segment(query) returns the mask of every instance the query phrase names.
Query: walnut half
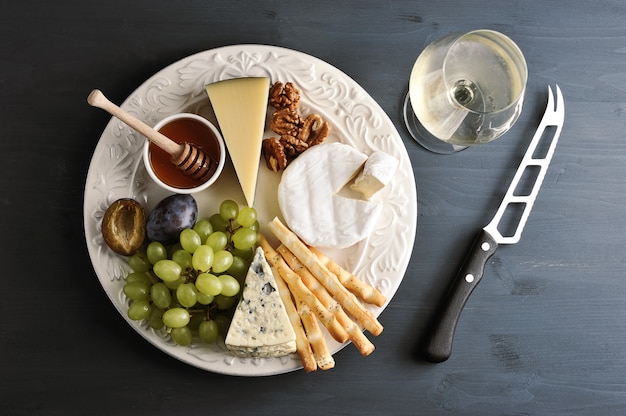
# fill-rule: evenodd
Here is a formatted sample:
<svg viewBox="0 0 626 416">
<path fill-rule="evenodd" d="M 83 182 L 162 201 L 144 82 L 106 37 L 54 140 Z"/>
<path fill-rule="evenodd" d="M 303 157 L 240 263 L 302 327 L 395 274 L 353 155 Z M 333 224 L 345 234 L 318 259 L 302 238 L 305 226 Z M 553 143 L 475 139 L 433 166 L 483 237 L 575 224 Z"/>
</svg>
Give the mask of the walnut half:
<svg viewBox="0 0 626 416">
<path fill-rule="evenodd" d="M 277 111 L 273 114 L 270 123 L 270 128 L 276 133 L 281 135 L 288 134 L 293 136 L 297 136 L 303 124 L 303 120 L 296 109 L 286 108 Z"/>
<path fill-rule="evenodd" d="M 266 164 L 268 168 L 275 172 L 282 170 L 288 165 L 288 160 L 285 151 L 284 146 L 281 144 L 279 139 L 275 137 L 271 137 L 263 140 L 262 145 L 262 149 Z"/>
<path fill-rule="evenodd" d="M 321 143 L 325 140 L 329 133 L 329 125 L 317 114 L 311 114 L 304 120 L 303 125 L 297 138 L 307 143 L 308 147 L 310 147 Z"/>
<path fill-rule="evenodd" d="M 287 156 L 293 158 L 297 157 L 301 153 L 305 151 L 309 146 L 306 142 L 296 137 L 289 135 L 282 135 L 279 140 L 283 147 Z"/>
<path fill-rule="evenodd" d="M 292 82 L 287 82 L 284 86 L 282 82 L 276 82 L 270 87 L 269 98 L 269 102 L 275 109 L 279 110 L 287 108 L 294 109 L 298 107 L 300 98 L 300 92 Z"/>
</svg>

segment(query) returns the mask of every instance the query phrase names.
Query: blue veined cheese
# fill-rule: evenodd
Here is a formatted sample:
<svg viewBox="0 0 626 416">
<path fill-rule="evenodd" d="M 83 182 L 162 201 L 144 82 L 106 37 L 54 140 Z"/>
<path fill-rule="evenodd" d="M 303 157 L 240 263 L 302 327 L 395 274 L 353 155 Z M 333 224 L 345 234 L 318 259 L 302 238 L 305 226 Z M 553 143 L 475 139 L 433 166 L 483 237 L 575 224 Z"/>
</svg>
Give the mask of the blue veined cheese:
<svg viewBox="0 0 626 416">
<path fill-rule="evenodd" d="M 296 337 L 279 294 L 272 271 L 264 256 L 263 250 L 258 247 L 246 277 L 241 300 L 238 304 L 225 340 L 226 348 L 236 356 L 255 357 L 276 357 L 286 355 L 296 351 Z"/>
</svg>

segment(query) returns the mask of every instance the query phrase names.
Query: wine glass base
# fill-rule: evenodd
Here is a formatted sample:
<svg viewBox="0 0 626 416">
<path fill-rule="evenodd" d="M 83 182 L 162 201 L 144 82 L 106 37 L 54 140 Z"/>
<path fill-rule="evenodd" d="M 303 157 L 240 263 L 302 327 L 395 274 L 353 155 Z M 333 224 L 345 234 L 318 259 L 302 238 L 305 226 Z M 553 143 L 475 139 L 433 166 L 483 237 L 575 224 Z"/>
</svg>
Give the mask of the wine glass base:
<svg viewBox="0 0 626 416">
<path fill-rule="evenodd" d="M 443 141 L 430 134 L 419 121 L 415 114 L 411 105 L 409 93 L 407 92 L 404 100 L 403 109 L 403 117 L 406 126 L 413 139 L 424 148 L 434 153 L 443 154 L 452 154 L 467 148 L 466 146 L 455 145 Z"/>
</svg>

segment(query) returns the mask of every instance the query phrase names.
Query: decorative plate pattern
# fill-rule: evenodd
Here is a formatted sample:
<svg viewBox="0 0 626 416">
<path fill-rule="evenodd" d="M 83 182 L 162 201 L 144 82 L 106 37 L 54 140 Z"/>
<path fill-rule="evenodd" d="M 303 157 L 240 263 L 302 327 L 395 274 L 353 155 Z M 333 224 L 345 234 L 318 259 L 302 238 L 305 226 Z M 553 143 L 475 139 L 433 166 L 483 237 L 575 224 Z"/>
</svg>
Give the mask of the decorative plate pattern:
<svg viewBox="0 0 626 416">
<path fill-rule="evenodd" d="M 203 116 L 217 124 L 209 101 L 204 90 L 204 84 L 231 78 L 255 76 L 269 76 L 271 81 L 294 82 L 301 91 L 301 110 L 304 116 L 315 111 L 331 124 L 331 134 L 327 140 L 344 142 L 367 154 L 375 150 L 382 150 L 396 157 L 401 162 L 393 181 L 375 196 L 384 207 L 374 232 L 365 240 L 348 249 L 326 252 L 341 265 L 380 289 L 390 301 L 400 285 L 411 254 L 416 230 L 417 200 L 412 167 L 405 148 L 394 126 L 382 109 L 358 84 L 345 74 L 327 63 L 303 53 L 278 47 L 258 45 L 236 45 L 205 51 L 185 58 L 165 68 L 149 79 L 130 95 L 121 107 L 152 126 L 167 115 L 179 112 L 192 112 Z M 128 271 L 126 259 L 113 253 L 104 243 L 101 233 L 101 220 L 108 206 L 118 198 L 129 197 L 141 202 L 147 211 L 168 194 L 150 181 L 143 165 L 141 151 L 145 139 L 119 120 L 112 118 L 103 132 L 93 155 L 86 181 L 84 200 L 84 227 L 89 254 L 96 273 L 105 291 L 120 314 L 140 335 L 166 353 L 186 363 L 209 371 L 231 375 L 258 376 L 278 374 L 300 369 L 301 364 L 297 355 L 270 359 L 241 359 L 228 354 L 223 343 L 210 346 L 195 342 L 189 347 L 177 347 L 165 332 L 152 330 L 145 323 L 128 320 L 126 313 L 129 303 L 122 291 L 125 276 Z M 243 205 L 245 201 L 231 164 L 227 161 L 223 174 L 215 184 L 204 192 L 194 195 L 198 202 L 201 217 L 216 212 L 219 203 L 228 197 Z M 275 216 L 280 216 L 276 195 L 280 176 L 266 168 L 262 160 L 259 176 L 255 207 L 262 227 Z M 337 343 L 327 334 L 329 349 L 334 353 L 347 345 Z M 378 316 L 384 308 L 372 307 L 371 311 Z M 272 134 L 268 129 L 266 137 Z"/>
</svg>

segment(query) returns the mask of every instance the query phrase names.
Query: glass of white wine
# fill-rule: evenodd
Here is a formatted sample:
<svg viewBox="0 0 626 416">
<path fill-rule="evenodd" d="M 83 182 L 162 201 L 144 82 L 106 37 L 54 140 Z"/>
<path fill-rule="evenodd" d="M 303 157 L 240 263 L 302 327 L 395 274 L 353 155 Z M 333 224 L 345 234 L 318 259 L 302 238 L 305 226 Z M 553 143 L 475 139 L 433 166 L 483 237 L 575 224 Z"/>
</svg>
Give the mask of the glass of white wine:
<svg viewBox="0 0 626 416">
<path fill-rule="evenodd" d="M 527 78 L 527 64 L 519 48 L 509 37 L 492 30 L 476 30 L 465 33 L 448 35 L 429 44 L 418 57 L 411 72 L 409 90 L 404 103 L 403 114 L 406 125 L 413 138 L 422 146 L 435 153 L 448 154 L 473 146 L 489 142 L 499 137 L 509 130 L 521 113 Z"/>
</svg>

